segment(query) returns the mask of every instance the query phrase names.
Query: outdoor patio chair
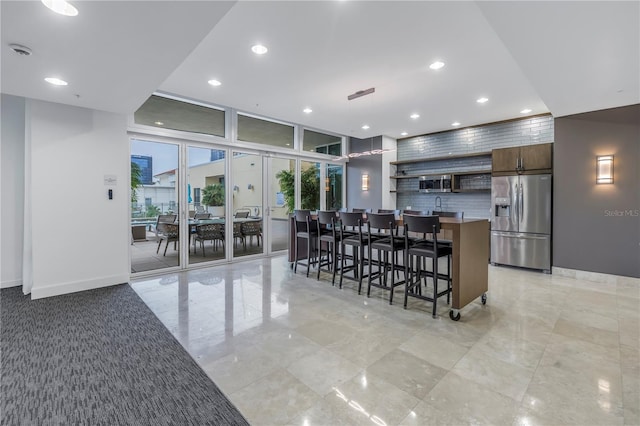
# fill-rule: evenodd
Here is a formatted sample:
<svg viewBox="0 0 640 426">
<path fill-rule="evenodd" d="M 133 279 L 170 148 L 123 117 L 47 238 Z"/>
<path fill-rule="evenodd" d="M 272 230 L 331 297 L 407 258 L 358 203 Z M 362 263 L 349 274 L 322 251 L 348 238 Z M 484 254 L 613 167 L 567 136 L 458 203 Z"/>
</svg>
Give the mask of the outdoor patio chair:
<svg viewBox="0 0 640 426">
<path fill-rule="evenodd" d="M 177 216 L 176 214 L 169 214 L 165 215 L 159 215 L 154 226 L 153 224 L 155 236 L 158 242 L 157 253 L 159 253 L 160 246 L 162 241 L 166 239 L 168 229 L 166 225 L 175 223 Z"/>
</svg>

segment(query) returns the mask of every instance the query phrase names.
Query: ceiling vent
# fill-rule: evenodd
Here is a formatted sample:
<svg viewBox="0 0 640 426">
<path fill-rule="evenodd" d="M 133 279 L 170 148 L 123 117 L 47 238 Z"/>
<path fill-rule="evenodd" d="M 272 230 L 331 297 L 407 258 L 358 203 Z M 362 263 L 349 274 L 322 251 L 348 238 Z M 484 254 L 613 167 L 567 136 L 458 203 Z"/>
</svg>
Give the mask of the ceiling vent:
<svg viewBox="0 0 640 426">
<path fill-rule="evenodd" d="M 351 100 L 367 95 L 375 92 L 375 88 L 372 87 L 372 88 L 367 89 L 358 91 L 348 96 L 348 100 Z"/>
<path fill-rule="evenodd" d="M 17 44 L 10 44 L 9 47 L 16 53 L 22 56 L 29 56 L 32 54 L 32 50 L 28 47 Z"/>
</svg>

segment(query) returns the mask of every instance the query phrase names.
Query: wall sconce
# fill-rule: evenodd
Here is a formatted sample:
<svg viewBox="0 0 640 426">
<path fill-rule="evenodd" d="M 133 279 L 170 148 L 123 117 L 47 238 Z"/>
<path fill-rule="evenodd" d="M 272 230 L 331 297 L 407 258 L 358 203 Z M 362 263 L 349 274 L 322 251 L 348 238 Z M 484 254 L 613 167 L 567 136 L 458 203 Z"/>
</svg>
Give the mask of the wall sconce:
<svg viewBox="0 0 640 426">
<path fill-rule="evenodd" d="M 602 156 L 597 156 L 596 167 L 596 184 L 613 184 L 614 180 L 614 155 L 604 155 Z"/>
<path fill-rule="evenodd" d="M 251 184 L 248 184 L 248 188 L 246 189 L 251 190 L 255 189 L 253 188 L 255 187 Z"/>
<path fill-rule="evenodd" d="M 331 178 L 327 177 L 325 179 L 325 191 L 328 192 L 330 191 L 330 179 Z"/>
<path fill-rule="evenodd" d="M 362 174 L 362 191 L 368 191 L 369 189 L 369 175 L 367 174 Z"/>
</svg>

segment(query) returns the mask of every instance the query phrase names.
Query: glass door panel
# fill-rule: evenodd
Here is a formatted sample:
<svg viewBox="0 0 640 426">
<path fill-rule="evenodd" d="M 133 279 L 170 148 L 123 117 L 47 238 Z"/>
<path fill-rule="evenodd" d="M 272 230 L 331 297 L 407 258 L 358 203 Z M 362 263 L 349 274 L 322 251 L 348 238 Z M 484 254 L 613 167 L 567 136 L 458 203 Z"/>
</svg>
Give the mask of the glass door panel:
<svg viewBox="0 0 640 426">
<path fill-rule="evenodd" d="M 339 211 L 342 207 L 342 186 L 343 168 L 341 165 L 331 164 L 326 165 L 325 185 L 326 207 L 327 210 L 334 210 Z"/>
<path fill-rule="evenodd" d="M 187 193 L 189 230 L 189 264 L 193 264 L 226 258 L 225 253 L 225 176 L 226 172 L 225 165 L 226 150 L 212 149 L 188 146 Z"/>
<path fill-rule="evenodd" d="M 180 266 L 178 205 L 179 195 L 179 145 L 131 139 L 131 272 L 135 273 Z"/>
<path fill-rule="evenodd" d="M 270 251 L 271 252 L 287 250 L 288 226 L 288 221 L 289 213 L 292 213 L 295 207 L 295 165 L 296 161 L 292 159 L 274 158 L 268 158 L 269 165 L 268 180 L 269 184 L 268 195 Z"/>
<path fill-rule="evenodd" d="M 232 208 L 233 216 L 226 226 L 227 232 L 232 233 L 233 257 L 239 257 L 249 255 L 260 254 L 264 252 L 263 232 L 263 165 L 261 155 L 238 152 L 234 152 L 231 161 L 232 182 L 233 188 L 232 195 L 233 201 Z"/>
<path fill-rule="evenodd" d="M 301 209 L 314 211 L 320 209 L 320 163 L 301 161 L 301 173 L 300 177 L 301 199 Z"/>
</svg>

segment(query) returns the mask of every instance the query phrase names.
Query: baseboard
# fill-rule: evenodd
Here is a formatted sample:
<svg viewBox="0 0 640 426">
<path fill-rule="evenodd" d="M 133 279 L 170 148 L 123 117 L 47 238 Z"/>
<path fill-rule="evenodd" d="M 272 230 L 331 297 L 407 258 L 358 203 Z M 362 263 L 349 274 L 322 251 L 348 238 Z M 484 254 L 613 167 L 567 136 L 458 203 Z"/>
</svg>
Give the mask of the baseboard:
<svg viewBox="0 0 640 426">
<path fill-rule="evenodd" d="M 37 299 L 61 295 L 71 293 L 116 285 L 128 282 L 129 280 L 129 275 L 115 275 L 111 276 L 97 278 L 90 280 L 86 280 L 50 285 L 43 287 L 39 287 L 36 285 L 32 288 L 31 297 L 33 299 Z"/>
<path fill-rule="evenodd" d="M 555 275 L 574 278 L 579 280 L 595 282 L 615 284 L 618 283 L 634 283 L 640 286 L 640 278 L 637 278 L 624 276 L 609 274 L 593 272 L 564 268 L 553 266 L 551 271 Z"/>
<path fill-rule="evenodd" d="M 22 284 L 22 280 L 20 279 L 18 280 L 9 280 L 0 282 L 0 288 L 8 288 L 12 287 L 21 286 Z"/>
</svg>

